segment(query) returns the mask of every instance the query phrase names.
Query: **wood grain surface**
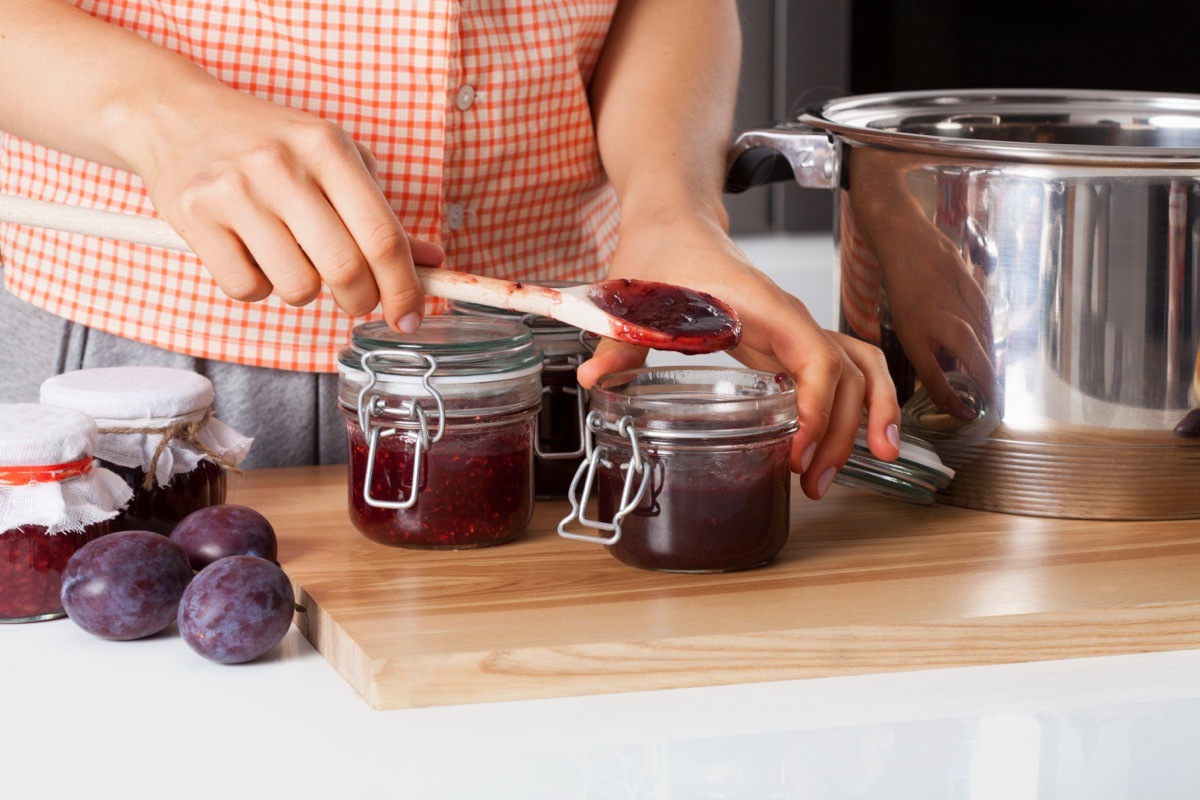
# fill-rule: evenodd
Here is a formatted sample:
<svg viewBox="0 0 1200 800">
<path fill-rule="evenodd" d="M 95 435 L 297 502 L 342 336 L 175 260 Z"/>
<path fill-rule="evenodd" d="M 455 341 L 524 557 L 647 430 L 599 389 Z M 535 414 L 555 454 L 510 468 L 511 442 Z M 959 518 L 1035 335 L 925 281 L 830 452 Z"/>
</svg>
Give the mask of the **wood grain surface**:
<svg viewBox="0 0 1200 800">
<path fill-rule="evenodd" d="M 298 627 L 372 707 L 383 709 L 500 701 L 1105 655 L 1200 647 L 1200 520 L 1115 522 L 1026 517 L 940 505 L 914 506 L 838 486 L 816 503 L 793 491 L 791 539 L 777 560 L 764 568 L 731 574 L 691 575 L 653 573 L 622 565 L 601 546 L 563 539 L 554 532 L 566 501 L 539 501 L 530 529 L 517 541 L 488 549 L 420 552 L 374 544 L 356 531 L 347 518 L 345 468 L 337 466 L 249 471 L 233 481 L 229 501 L 249 505 L 269 516 L 280 539 L 280 561 L 297 586 Z"/>
</svg>

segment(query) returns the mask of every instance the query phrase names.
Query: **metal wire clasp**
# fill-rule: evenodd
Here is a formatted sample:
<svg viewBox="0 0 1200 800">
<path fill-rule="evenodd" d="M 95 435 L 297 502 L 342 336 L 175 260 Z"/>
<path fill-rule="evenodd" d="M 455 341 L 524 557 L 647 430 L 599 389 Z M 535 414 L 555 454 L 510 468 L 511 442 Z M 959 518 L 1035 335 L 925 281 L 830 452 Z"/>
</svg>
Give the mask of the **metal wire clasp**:
<svg viewBox="0 0 1200 800">
<path fill-rule="evenodd" d="M 358 422 L 368 439 L 368 454 L 365 469 L 363 496 L 369 506 L 387 509 L 409 509 L 416 503 L 420 480 L 422 454 L 442 438 L 445 428 L 445 406 L 443 397 L 430 381 L 438 365 L 436 359 L 431 355 L 399 350 L 376 350 L 362 355 L 361 366 L 369 378 L 358 394 L 357 406 Z M 437 411 L 437 431 L 431 434 L 426 412 L 417 402 L 417 397 L 408 398 L 396 409 L 401 417 L 416 421 L 418 429 L 413 458 L 413 472 L 409 498 L 399 501 L 390 501 L 373 498 L 371 492 L 376 453 L 380 438 L 396 434 L 399 429 L 372 422 L 391 410 L 380 394 L 371 392 L 378 380 L 374 362 L 387 359 L 412 361 L 427 366 L 421 377 L 421 386 L 428 395 L 434 398 Z"/>
<path fill-rule="evenodd" d="M 534 435 L 534 455 L 543 460 L 565 460 L 579 458 L 585 454 L 585 416 L 587 408 L 587 392 L 577 385 L 562 387 L 563 394 L 574 397 L 576 430 L 579 446 L 569 451 L 542 451 L 540 436 Z M 556 370 L 573 371 L 582 363 L 581 355 L 570 355 L 562 365 L 542 367 L 546 371 Z M 552 386 L 546 385 L 542 388 L 543 404 L 553 390 Z"/>
<path fill-rule="evenodd" d="M 598 412 L 591 410 L 586 419 L 586 456 L 579 466 L 568 491 L 571 512 L 560 522 L 557 529 L 561 537 L 609 545 L 615 544 L 622 537 L 621 521 L 639 505 L 649 484 L 649 464 L 641 455 L 637 434 L 631 417 L 625 416 L 618 420 L 615 426 L 609 426 Z M 625 474 L 619 505 L 610 523 L 586 518 L 586 507 L 594 485 L 597 467 L 611 468 L 615 465 L 605 457 L 609 447 L 595 445 L 595 434 L 606 429 L 613 430 L 621 437 L 629 440 L 631 452 L 630 463 L 618 465 Z M 567 531 L 566 526 L 576 520 L 585 526 L 611 534 L 603 536 Z M 640 476 L 635 492 L 633 485 L 635 476 Z M 579 491 L 581 479 L 583 484 L 581 495 Z"/>
</svg>

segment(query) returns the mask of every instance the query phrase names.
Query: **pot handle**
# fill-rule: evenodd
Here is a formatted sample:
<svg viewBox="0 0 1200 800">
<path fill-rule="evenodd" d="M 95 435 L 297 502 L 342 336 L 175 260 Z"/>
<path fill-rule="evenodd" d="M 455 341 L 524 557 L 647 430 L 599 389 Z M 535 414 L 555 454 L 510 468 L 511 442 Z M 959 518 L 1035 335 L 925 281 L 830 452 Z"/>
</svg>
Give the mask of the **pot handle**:
<svg viewBox="0 0 1200 800">
<path fill-rule="evenodd" d="M 800 123 L 784 123 L 773 127 L 747 130 L 737 137 L 728 152 L 725 191 L 729 193 L 739 193 L 753 187 L 795 179 L 804 188 L 837 189 L 839 178 L 839 152 L 833 136 Z"/>
</svg>

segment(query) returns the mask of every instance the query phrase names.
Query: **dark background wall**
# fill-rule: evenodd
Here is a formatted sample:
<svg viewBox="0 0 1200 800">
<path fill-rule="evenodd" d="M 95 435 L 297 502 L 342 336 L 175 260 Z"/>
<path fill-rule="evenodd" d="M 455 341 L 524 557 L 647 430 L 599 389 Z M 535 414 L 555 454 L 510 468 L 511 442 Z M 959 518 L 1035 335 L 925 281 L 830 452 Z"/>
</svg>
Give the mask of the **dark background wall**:
<svg viewBox="0 0 1200 800">
<path fill-rule="evenodd" d="M 798 0 L 739 0 L 745 44 L 737 118 L 738 130 L 792 118 L 801 108 L 844 95 L 924 89 L 985 88 L 1077 88 L 1200 93 L 1200 60 L 1196 43 L 1200 25 L 1200 0 Z M 827 191 L 782 184 L 727 197 L 734 233 L 747 234 L 781 231 L 831 230 L 832 201 Z"/>
<path fill-rule="evenodd" d="M 799 109 L 850 93 L 848 49 L 850 17 L 850 0 L 739 0 L 744 43 L 736 126 L 738 130 L 773 124 L 796 115 Z M 830 230 L 832 219 L 832 199 L 827 191 L 804 189 L 793 183 L 754 188 L 742 194 L 726 196 L 733 233 L 748 234 L 782 231 Z"/>
<path fill-rule="evenodd" d="M 1185 92 L 1200 90 L 1200 62 L 1196 57 L 1196 39 L 1200 16 L 1200 3 L 1190 0 L 1008 0 L 997 2 L 952 0 L 847 0 L 853 11 L 850 29 L 852 86 L 856 94 L 907 89 L 950 88 L 1069 88 Z"/>
</svg>

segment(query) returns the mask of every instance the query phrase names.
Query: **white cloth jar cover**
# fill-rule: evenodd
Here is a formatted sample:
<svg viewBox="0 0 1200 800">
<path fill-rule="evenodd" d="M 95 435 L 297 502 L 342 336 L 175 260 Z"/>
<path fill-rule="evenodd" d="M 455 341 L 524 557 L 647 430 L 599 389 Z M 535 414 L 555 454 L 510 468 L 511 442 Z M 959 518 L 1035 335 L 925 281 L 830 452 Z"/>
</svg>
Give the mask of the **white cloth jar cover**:
<svg viewBox="0 0 1200 800">
<path fill-rule="evenodd" d="M 131 498 L 132 490 L 120 476 L 92 463 L 98 436 L 95 420 L 82 412 L 52 406 L 26 403 L 22 404 L 0 404 L 0 533 L 29 525 L 43 526 L 51 534 L 82 530 L 86 526 L 114 518 Z"/>
<path fill-rule="evenodd" d="M 165 367 L 132 366 L 84 369 L 63 373 L 48 379 L 40 386 L 41 403 L 77 409 L 94 417 L 101 436 L 95 453 L 98 458 L 123 467 L 140 468 L 153 478 L 157 486 L 167 485 L 174 475 L 191 471 L 205 458 L 228 468 L 236 468 L 244 459 L 253 440 L 211 416 L 215 390 L 208 378 L 191 371 Z"/>
</svg>

